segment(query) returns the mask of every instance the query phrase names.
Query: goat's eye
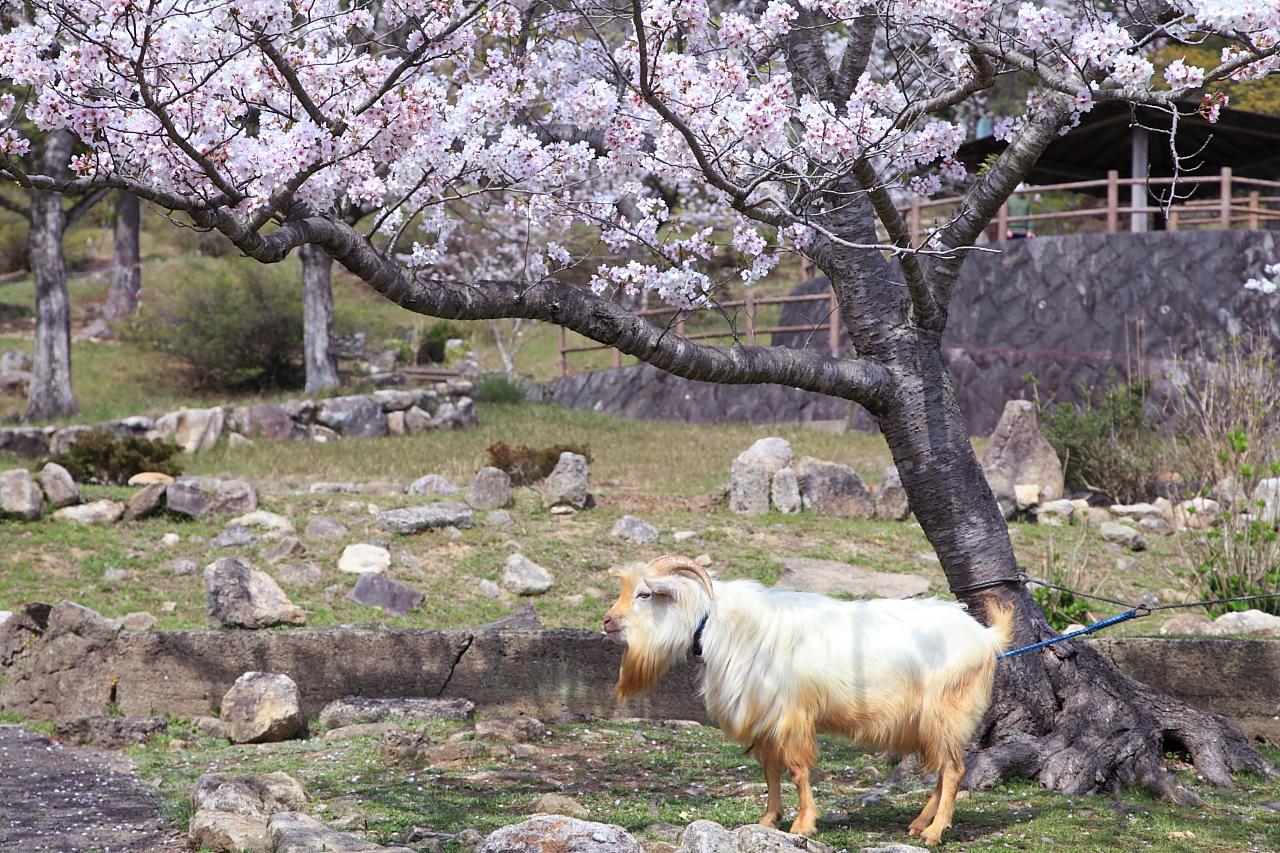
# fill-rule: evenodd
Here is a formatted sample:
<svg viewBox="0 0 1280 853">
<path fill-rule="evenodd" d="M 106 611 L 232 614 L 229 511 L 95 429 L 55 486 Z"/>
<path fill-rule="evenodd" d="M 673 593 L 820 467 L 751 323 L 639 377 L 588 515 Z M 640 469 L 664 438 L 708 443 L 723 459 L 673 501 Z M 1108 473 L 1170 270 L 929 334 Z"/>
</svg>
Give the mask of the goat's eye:
<svg viewBox="0 0 1280 853">
<path fill-rule="evenodd" d="M 651 593 L 647 591 L 641 591 L 637 593 L 637 597 L 643 599 L 647 599 L 651 597 Z"/>
</svg>

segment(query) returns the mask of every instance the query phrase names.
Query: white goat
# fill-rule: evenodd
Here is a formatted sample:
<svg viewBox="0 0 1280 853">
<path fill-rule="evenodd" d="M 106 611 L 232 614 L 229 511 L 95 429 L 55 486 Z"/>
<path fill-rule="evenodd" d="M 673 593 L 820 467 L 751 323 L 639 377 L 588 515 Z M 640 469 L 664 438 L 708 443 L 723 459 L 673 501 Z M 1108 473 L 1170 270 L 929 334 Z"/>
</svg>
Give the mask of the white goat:
<svg viewBox="0 0 1280 853">
<path fill-rule="evenodd" d="M 729 737 L 746 747 L 764 767 L 768 789 L 767 808 L 759 823 L 772 828 L 782 816 L 781 777 L 783 768 L 788 768 L 799 792 L 799 810 L 790 832 L 813 835 L 819 813 L 813 802 L 808 776 L 817 759 L 817 731 L 842 735 L 867 748 L 920 755 L 927 770 L 938 773 L 938 784 L 908 831 L 932 847 L 951 823 L 956 793 L 964 774 L 963 750 L 989 704 L 997 654 L 1011 643 L 1013 608 L 990 599 L 991 629 L 981 625 L 958 604 L 934 600 L 886 600 L 843 602 L 822 595 L 765 588 L 752 580 L 713 581 L 700 565 L 683 557 L 668 556 L 621 575 L 621 594 L 604 619 L 607 636 L 626 645 L 616 690 L 621 700 L 649 691 L 670 665 L 692 651 L 704 664 L 702 691 L 709 714 Z"/>
</svg>

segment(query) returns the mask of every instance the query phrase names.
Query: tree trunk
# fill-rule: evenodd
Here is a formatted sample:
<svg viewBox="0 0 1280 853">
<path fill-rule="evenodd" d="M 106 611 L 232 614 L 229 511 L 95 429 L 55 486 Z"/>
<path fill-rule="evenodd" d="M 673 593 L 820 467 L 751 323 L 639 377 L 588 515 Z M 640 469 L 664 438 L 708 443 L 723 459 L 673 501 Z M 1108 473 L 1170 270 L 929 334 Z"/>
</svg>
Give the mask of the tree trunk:
<svg viewBox="0 0 1280 853">
<path fill-rule="evenodd" d="M 1225 719 L 1199 711 L 1130 679 L 1085 642 L 1066 642 L 1000 662 L 992 707 L 976 739 L 977 751 L 970 757 L 966 785 L 988 789 L 1005 776 L 1034 777 L 1048 789 L 1074 794 L 1109 791 L 1138 784 L 1173 802 L 1200 802 L 1165 768 L 1164 753 L 1172 744 L 1188 752 L 1203 777 L 1216 785 L 1231 786 L 1233 772 L 1275 773 L 1269 765 Z M 971 445 L 942 354 L 939 334 L 917 331 L 913 340 L 897 339 L 892 370 L 898 380 L 888 402 L 875 414 L 895 460 L 913 511 L 937 553 L 951 589 L 978 614 L 984 614 L 988 596 L 1015 603 L 1017 613 L 1015 644 L 1029 644 L 1056 635 L 1021 582 L 1002 583 L 969 593 L 965 588 L 1019 575 L 1008 530 Z"/>
<path fill-rule="evenodd" d="M 103 318 L 109 322 L 119 320 L 131 314 L 137 306 L 140 283 L 140 202 L 136 195 L 119 190 L 116 201 L 116 217 L 114 229 L 114 250 L 111 283 L 103 311 Z"/>
<path fill-rule="evenodd" d="M 310 393 L 338 386 L 339 382 L 336 360 L 333 350 L 333 305 L 331 283 L 333 258 L 321 248 L 308 244 L 299 248 L 303 271 L 305 376 L 305 392 Z"/>
<path fill-rule="evenodd" d="M 30 238 L 30 263 L 35 279 L 36 322 L 33 375 L 25 417 L 29 421 L 45 420 L 78 412 L 72 391 L 69 300 L 62 242 L 67 220 L 60 194 L 33 190 Z M 72 151 L 73 137 L 67 130 L 46 134 L 38 155 L 42 174 L 61 175 L 66 171 Z"/>
</svg>

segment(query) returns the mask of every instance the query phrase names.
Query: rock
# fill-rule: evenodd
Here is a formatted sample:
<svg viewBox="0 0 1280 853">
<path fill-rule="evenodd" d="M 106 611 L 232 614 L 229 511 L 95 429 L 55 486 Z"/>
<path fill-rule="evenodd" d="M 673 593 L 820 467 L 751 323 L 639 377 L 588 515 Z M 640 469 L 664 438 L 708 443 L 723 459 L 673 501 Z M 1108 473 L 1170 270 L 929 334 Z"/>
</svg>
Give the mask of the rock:
<svg viewBox="0 0 1280 853">
<path fill-rule="evenodd" d="M 228 448 L 234 448 L 254 446 L 254 441 L 239 433 L 231 432 L 228 436 Z"/>
<path fill-rule="evenodd" d="M 984 471 L 988 484 L 1005 520 L 1011 520 L 1016 514 L 1018 509 L 1014 484 L 1004 474 L 997 470 Z"/>
<path fill-rule="evenodd" d="M 509 527 L 514 523 L 514 519 L 508 511 L 501 509 L 488 511 L 482 518 L 483 523 L 487 526 L 494 527 Z"/>
<path fill-rule="evenodd" d="M 1028 511 L 1039 504 L 1042 496 L 1042 487 L 1038 484 L 1015 484 L 1014 489 L 1015 504 L 1018 511 Z"/>
<path fill-rule="evenodd" d="M 577 510 L 573 507 L 566 504 L 558 504 L 549 508 L 549 514 L 553 516 L 568 516 L 576 514 Z"/>
<path fill-rule="evenodd" d="M 1164 622 L 1160 629 L 1161 635 L 1211 635 L 1217 632 L 1216 625 L 1206 616 L 1196 613 L 1180 612 Z"/>
<path fill-rule="evenodd" d="M 0 353 L 0 372 L 14 372 L 18 371 L 31 372 L 34 366 L 32 356 L 23 351 L 10 349 Z"/>
<path fill-rule="evenodd" d="M 420 606 L 424 599 L 424 594 L 403 584 L 386 578 L 376 573 L 363 573 L 347 596 L 350 600 L 359 604 L 378 607 L 386 614 L 393 617 L 402 617 Z"/>
<path fill-rule="evenodd" d="M 160 472 L 139 472 L 130 477 L 127 482 L 127 485 L 136 487 L 158 484 L 166 486 L 174 482 L 175 478 L 168 474 Z"/>
<path fill-rule="evenodd" d="M 319 585 L 323 579 L 323 572 L 320 566 L 312 562 L 289 562 L 276 565 L 272 571 L 277 582 L 296 587 L 313 587 Z"/>
<path fill-rule="evenodd" d="M 285 407 L 274 404 L 258 404 L 236 409 L 233 418 L 240 431 L 249 438 L 259 437 L 268 439 L 279 440 L 297 437 L 303 434 L 304 429 L 294 421 Z"/>
<path fill-rule="evenodd" d="M 204 810 L 195 812 L 189 823 L 188 836 L 191 848 L 211 853 L 271 853 L 271 845 L 267 829 L 267 818 L 219 811 Z"/>
<path fill-rule="evenodd" d="M 338 570 L 347 573 L 358 574 L 371 573 L 381 573 L 390 567 L 391 558 L 389 550 L 380 546 L 365 543 L 346 545 L 338 562 Z"/>
<path fill-rule="evenodd" d="M 43 514 L 44 493 L 26 468 L 6 470 L 0 474 L 0 517 L 14 517 L 26 521 L 38 520 Z"/>
<path fill-rule="evenodd" d="M 66 468 L 54 462 L 47 462 L 41 470 L 40 479 L 45 498 L 55 509 L 69 506 L 82 502 L 82 497 L 78 486 Z"/>
<path fill-rule="evenodd" d="M 219 627 L 265 628 L 280 625 L 300 625 L 305 623 L 306 613 L 291 602 L 275 581 L 269 575 L 251 568 L 233 557 L 224 557 L 206 566 L 203 574 L 206 590 L 206 602 L 209 621 Z"/>
<path fill-rule="evenodd" d="M 1226 477 L 1216 483 L 1210 491 L 1209 497 L 1226 507 L 1233 507 L 1250 499 L 1236 479 L 1232 477 Z"/>
<path fill-rule="evenodd" d="M 1155 535 L 1172 535 L 1175 531 L 1174 527 L 1167 522 L 1163 517 L 1144 517 L 1138 523 L 1141 531 Z"/>
<path fill-rule="evenodd" d="M 554 583 L 554 578 L 548 570 L 530 560 L 520 553 L 510 555 L 506 560 L 501 583 L 503 587 L 518 595 L 539 595 L 548 591 Z"/>
<path fill-rule="evenodd" d="M 734 462 L 746 465 L 758 465 L 764 468 L 771 476 L 781 469 L 791 465 L 794 457 L 792 448 L 788 441 L 779 437 L 766 437 L 758 440 L 736 457 Z"/>
<path fill-rule="evenodd" d="M 932 853 L 929 849 L 912 845 L 897 843 L 892 843 L 887 845 L 861 848 L 859 853 Z"/>
<path fill-rule="evenodd" d="M 709 568 L 713 563 L 713 561 L 709 554 L 698 554 L 694 559 L 697 564 L 705 568 Z"/>
<path fill-rule="evenodd" d="M 515 612 L 474 628 L 476 633 L 482 633 L 494 631 L 538 631 L 543 630 L 545 626 L 531 603 L 525 603 Z"/>
<path fill-rule="evenodd" d="M 896 466 L 890 465 L 885 470 L 875 496 L 875 517 L 879 519 L 899 521 L 904 520 L 911 514 L 907 495 Z"/>
<path fill-rule="evenodd" d="M 998 471 L 1014 484 L 1038 484 L 1041 489 L 1041 499 L 1056 500 L 1063 496 L 1064 482 L 1061 464 L 1054 449 L 1040 431 L 1035 406 L 1030 400 L 1011 400 L 1006 403 L 1000 419 L 982 453 L 981 464 L 984 471 Z"/>
<path fill-rule="evenodd" d="M 249 816 L 268 817 L 275 813 L 305 808 L 307 798 L 300 784 L 286 773 L 277 771 L 263 774 L 206 773 L 197 780 L 190 797 L 194 811 L 218 811 Z M 216 718 L 203 717 L 198 719 L 220 723 Z"/>
<path fill-rule="evenodd" d="M 544 481 L 542 487 L 543 507 L 570 506 L 578 510 L 587 508 L 591 499 L 588 489 L 589 468 L 587 458 L 579 453 L 563 452 L 551 473 Z"/>
<path fill-rule="evenodd" d="M 263 558 L 273 564 L 286 559 L 301 557 L 306 554 L 307 549 L 298 538 L 291 536 L 285 536 L 276 542 L 263 553 Z"/>
<path fill-rule="evenodd" d="M 481 740 L 492 740 L 510 743 L 525 743 L 543 740 L 549 736 L 549 732 L 545 724 L 535 718 L 526 716 L 487 718 L 477 722 L 475 726 L 475 738 Z"/>
<path fill-rule="evenodd" d="M 394 389 L 381 389 L 373 392 L 373 396 L 379 403 L 385 412 L 403 412 L 415 405 L 417 394 L 413 391 Z"/>
<path fill-rule="evenodd" d="M 144 743 L 154 735 L 167 731 L 167 721 L 163 716 L 135 717 L 101 715 L 76 717 L 57 721 L 56 729 L 57 737 L 63 741 L 109 749 L 121 749 L 128 746 Z"/>
<path fill-rule="evenodd" d="M 209 546 L 216 548 L 245 547 L 252 544 L 258 540 L 258 536 L 242 524 L 230 524 L 221 532 L 210 541 Z"/>
<path fill-rule="evenodd" d="M 531 814 L 558 815 L 575 818 L 584 819 L 590 817 L 590 810 L 585 806 L 570 797 L 556 793 L 547 793 L 539 796 L 524 808 L 524 813 Z"/>
<path fill-rule="evenodd" d="M 538 816 L 524 822 L 500 828 L 486 837 L 476 853 L 645 853 L 641 843 L 621 827 L 585 821 L 566 816 Z"/>
<path fill-rule="evenodd" d="M 394 437 L 401 437 L 407 435 L 409 431 L 406 426 L 405 412 L 401 411 L 386 412 L 387 426 L 387 435 Z"/>
<path fill-rule="evenodd" d="M 153 483 L 147 485 L 131 496 L 125 505 L 123 516 L 124 521 L 135 521 L 149 516 L 159 511 L 164 500 L 168 485 L 161 483 Z"/>
<path fill-rule="evenodd" d="M 784 570 L 777 583 L 777 587 L 834 595 L 846 595 L 858 597 L 876 597 L 905 598 L 926 593 L 929 588 L 929 580 L 914 574 L 877 572 L 841 562 L 800 557 L 788 557 L 783 559 Z"/>
<path fill-rule="evenodd" d="M 488 579 L 481 579 L 477 585 L 477 590 L 483 597 L 494 599 L 501 597 L 501 589 L 498 584 Z"/>
<path fill-rule="evenodd" d="M 221 406 L 207 409 L 183 409 L 166 414 L 157 419 L 154 426 L 155 430 L 179 445 L 188 453 L 213 449 L 221 438 L 225 427 L 225 415 Z"/>
<path fill-rule="evenodd" d="M 237 524 L 252 528 L 260 529 L 272 533 L 294 533 L 294 525 L 290 520 L 278 514 L 262 510 L 256 510 L 231 519 L 231 524 Z"/>
<path fill-rule="evenodd" d="M 216 479 L 184 476 L 176 479 L 168 488 L 165 494 L 166 506 L 170 511 L 194 518 L 201 518 L 207 515 L 240 514 L 254 511 L 258 505 L 258 495 L 256 489 L 247 481 L 236 479 Z"/>
<path fill-rule="evenodd" d="M 1112 505 L 1108 508 L 1114 517 L 1130 520 L 1139 520 L 1143 518 L 1163 517 L 1163 511 L 1153 503 L 1144 502 L 1130 505 Z"/>
<path fill-rule="evenodd" d="M 342 741 L 365 737 L 383 737 L 387 735 L 404 731 L 403 727 L 388 722 L 378 722 L 376 723 L 360 723 L 329 729 L 323 734 L 323 739 L 327 741 Z"/>
<path fill-rule="evenodd" d="M 436 474 L 429 474 L 417 479 L 407 487 L 406 492 L 412 495 L 420 495 L 446 497 L 454 496 L 460 494 L 462 490 L 452 484 L 443 476 Z"/>
<path fill-rule="evenodd" d="M 106 526 L 120 521 L 125 511 L 125 504 L 107 499 L 103 499 L 75 506 L 67 506 L 54 512 L 52 516 L 55 520 L 91 526 Z"/>
<path fill-rule="evenodd" d="M 874 504 L 870 492 L 853 469 L 844 465 L 803 457 L 796 467 L 804 507 L 825 515 L 854 518 L 869 519 L 874 516 Z"/>
<path fill-rule="evenodd" d="M 30 458 L 35 458 L 47 455 L 50 449 L 50 438 L 42 428 L 6 428 L 0 430 L 0 449 L 21 457 Z"/>
<path fill-rule="evenodd" d="M 413 757 L 429 765 L 437 765 L 445 763 L 464 761 L 488 756 L 491 752 L 488 745 L 469 740 L 461 740 L 438 744 L 423 744 L 414 751 Z"/>
<path fill-rule="evenodd" d="M 1141 551 L 1146 550 L 1147 544 L 1145 540 L 1137 530 L 1127 525 L 1117 522 L 1105 522 L 1100 527 L 1100 534 L 1104 540 L 1118 544 L 1134 551 Z"/>
<path fill-rule="evenodd" d="M 206 736 L 221 739 L 226 739 L 226 728 L 224 723 L 220 719 L 210 716 L 205 715 L 195 717 L 192 722 L 196 729 Z"/>
<path fill-rule="evenodd" d="M 1207 497 L 1198 497 L 1181 502 L 1174 511 L 1175 523 L 1193 530 L 1207 530 L 1211 528 L 1220 520 L 1222 513 L 1222 506 L 1219 502 Z"/>
<path fill-rule="evenodd" d="M 697 820 L 688 826 L 682 834 L 676 853 L 789 853 L 796 850 L 806 850 L 815 853 L 833 853 L 833 849 L 827 845 L 815 840 L 756 825 L 747 825 L 731 831 L 709 820 Z"/>
<path fill-rule="evenodd" d="M 348 536 L 348 529 L 339 522 L 331 518 L 323 516 L 316 516 L 309 520 L 303 532 L 304 537 L 334 541 Z"/>
<path fill-rule="evenodd" d="M 155 625 L 157 621 L 156 617 L 151 613 L 144 611 L 139 611 L 126 614 L 121 620 L 121 623 L 126 630 L 137 631 L 144 631 L 151 630 Z"/>
<path fill-rule="evenodd" d="M 1259 480 L 1250 498 L 1259 516 L 1262 521 L 1269 523 L 1276 523 L 1280 518 L 1280 476 Z"/>
<path fill-rule="evenodd" d="M 803 507 L 798 478 L 790 467 L 783 467 L 773 474 L 770 487 L 769 497 L 774 507 L 783 514 L 795 514 L 800 512 Z"/>
<path fill-rule="evenodd" d="M 1107 508 L 1098 506 L 1090 506 L 1087 511 L 1087 520 L 1090 525 L 1099 525 L 1112 520 L 1112 516 L 1110 512 Z"/>
<path fill-rule="evenodd" d="M 301 711 L 297 684 L 288 675 L 258 672 L 247 672 L 239 677 L 223 697 L 220 709 L 220 718 L 226 726 L 229 740 L 233 743 L 260 743 L 287 740 L 303 732 L 305 728 L 305 719 Z"/>
<path fill-rule="evenodd" d="M 180 558 L 168 561 L 162 565 L 162 568 L 167 570 L 176 577 L 187 576 L 195 573 L 199 567 L 196 560 L 189 558 Z"/>
<path fill-rule="evenodd" d="M 630 515 L 621 516 L 610 531 L 611 537 L 621 539 L 638 545 L 649 544 L 658 540 L 658 530 L 646 522 Z"/>
<path fill-rule="evenodd" d="M 1060 526 L 1074 521 L 1075 507 L 1072 501 L 1060 499 L 1041 503 L 1036 508 L 1036 519 L 1038 523 L 1054 526 Z"/>
<path fill-rule="evenodd" d="M 404 422 L 406 430 L 411 433 L 414 432 L 426 431 L 434 429 L 435 425 L 430 414 L 416 405 L 405 411 Z"/>
<path fill-rule="evenodd" d="M 673 540 L 678 543 L 683 543 L 698 537 L 698 532 L 691 530 L 675 531 L 672 535 Z"/>
<path fill-rule="evenodd" d="M 744 464 L 735 461 L 731 470 L 729 508 L 734 514 L 753 516 L 763 515 L 768 513 L 771 489 L 771 473 L 761 464 Z"/>
<path fill-rule="evenodd" d="M 102 579 L 103 583 L 109 586 L 118 585 L 128 579 L 129 574 L 125 569 L 117 567 L 109 567 L 103 571 Z"/>
<path fill-rule="evenodd" d="M 343 436 L 356 436 L 365 437 L 382 436 L 387 434 L 387 423 L 385 414 L 381 405 L 373 396 L 347 396 L 328 398 L 320 402 L 316 417 L 317 422 Z"/>
<path fill-rule="evenodd" d="M 377 513 L 374 518 L 375 525 L 386 531 L 405 535 L 452 526 L 460 528 L 471 527 L 473 522 L 472 512 L 469 506 L 454 502 L 443 501 L 420 506 L 400 508 Z"/>
<path fill-rule="evenodd" d="M 494 467 L 484 467 L 478 471 L 466 495 L 466 502 L 475 510 L 493 510 L 507 505 L 512 499 L 512 484 L 510 476 L 504 471 Z"/>
<path fill-rule="evenodd" d="M 1214 631 L 1218 635 L 1233 634 L 1254 634 L 1270 637 L 1280 637 L 1280 617 L 1254 609 L 1243 611 L 1235 611 L 1223 614 L 1213 621 Z"/>
<path fill-rule="evenodd" d="M 349 696 L 329 702 L 320 712 L 319 721 L 324 728 L 333 728 L 361 723 L 373 723 L 391 719 L 398 719 L 407 721 L 448 720 L 462 721 L 471 719 L 474 713 L 475 704 L 468 700 L 459 698 L 444 699 L 426 698 L 371 698 L 356 696 Z"/>
<path fill-rule="evenodd" d="M 356 835 L 329 828 L 318 820 L 300 812 L 282 812 L 272 816 L 268 822 L 268 834 L 270 838 L 272 853 L 364 853 L 415 853 L 407 847 L 385 847 L 365 840 Z"/>
</svg>

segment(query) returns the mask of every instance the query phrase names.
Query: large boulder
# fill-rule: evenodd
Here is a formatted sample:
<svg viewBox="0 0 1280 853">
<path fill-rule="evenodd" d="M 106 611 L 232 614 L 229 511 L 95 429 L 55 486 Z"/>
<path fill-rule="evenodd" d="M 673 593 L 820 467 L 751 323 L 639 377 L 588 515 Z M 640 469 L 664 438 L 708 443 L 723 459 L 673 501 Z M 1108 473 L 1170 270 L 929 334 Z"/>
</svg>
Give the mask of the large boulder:
<svg viewBox="0 0 1280 853">
<path fill-rule="evenodd" d="M 1010 400 L 1006 404 L 1001 417 L 982 453 L 981 464 L 984 471 L 998 470 L 1013 484 L 1039 484 L 1041 500 L 1055 500 L 1063 497 L 1064 481 L 1061 463 L 1052 447 L 1039 429 L 1035 405 L 1028 400 Z"/>
<path fill-rule="evenodd" d="M 1012 520 L 1018 511 L 1018 506 L 1015 485 L 1004 473 L 997 469 L 984 469 L 984 473 L 990 489 L 998 505 L 1005 520 Z"/>
<path fill-rule="evenodd" d="M 1251 500 L 1257 512 L 1262 520 L 1268 523 L 1274 523 L 1280 519 L 1280 478 L 1275 477 L 1259 480 L 1251 496 Z"/>
<path fill-rule="evenodd" d="M 792 465 L 793 451 L 788 441 L 778 437 L 766 437 L 758 440 L 734 459 L 731 468 L 730 493 L 730 510 L 736 514 L 751 515 L 760 515 L 768 512 L 772 479 L 776 473 Z"/>
<path fill-rule="evenodd" d="M 698 820 L 688 826 L 681 835 L 677 853 L 788 853 L 799 850 L 814 853 L 833 853 L 833 847 L 809 838 L 755 825 L 746 825 L 731 831 L 716 823 L 706 820 Z"/>
<path fill-rule="evenodd" d="M 620 827 L 556 815 L 542 815 L 520 823 L 500 828 L 487 836 L 478 848 L 477 853 L 645 853 L 641 842 Z"/>
<path fill-rule="evenodd" d="M 321 402 L 315 419 L 322 425 L 328 427 L 343 436 L 354 436 L 369 437 L 386 435 L 388 430 L 386 416 L 381 405 L 377 399 L 371 396 L 349 396 L 325 399 Z"/>
<path fill-rule="evenodd" d="M 493 510 L 507 505 L 512 499 L 512 484 L 510 476 L 504 471 L 495 467 L 484 467 L 478 471 L 466 495 L 466 501 L 475 510 Z"/>
<path fill-rule="evenodd" d="M 57 722 L 56 731 L 58 738 L 65 742 L 111 749 L 118 749 L 146 742 L 153 736 L 167 731 L 168 722 L 163 716 L 135 717 L 109 715 L 91 715 L 68 718 Z"/>
<path fill-rule="evenodd" d="M 192 791 L 191 800 L 194 811 L 217 811 L 244 815 L 266 817 L 282 811 L 292 811 L 305 808 L 307 800 L 304 790 L 296 780 L 284 772 L 278 771 L 262 774 L 207 773 L 199 777 Z"/>
<path fill-rule="evenodd" d="M 125 511 L 125 504 L 107 499 L 102 499 L 88 503 L 65 507 L 54 512 L 53 519 L 60 521 L 92 526 L 104 526 L 116 523 L 121 519 Z"/>
<path fill-rule="evenodd" d="M 258 495 L 254 486 L 245 480 L 237 479 L 222 479 L 185 476 L 178 478 L 168 486 L 165 494 L 166 506 L 170 511 L 194 518 L 201 518 L 207 515 L 242 514 L 258 509 Z"/>
<path fill-rule="evenodd" d="M 125 505 L 124 520 L 131 521 L 143 518 L 154 514 L 161 508 L 168 486 L 163 483 L 152 483 L 145 486 L 129 498 Z"/>
<path fill-rule="evenodd" d="M 299 812 L 282 812 L 272 816 L 267 823 L 272 853 L 415 853 L 409 848 L 400 846 L 386 847 L 365 840 L 354 834 L 331 829 L 315 818 Z"/>
<path fill-rule="evenodd" d="M 46 500 L 56 509 L 73 505 L 82 502 L 82 496 L 79 488 L 71 474 L 62 466 L 53 462 L 48 462 L 42 469 L 40 475 L 40 481 Z"/>
<path fill-rule="evenodd" d="M 775 472 L 772 478 L 769 495 L 774 507 L 783 514 L 797 514 L 803 509 L 803 503 L 800 491 L 799 481 L 793 469 L 789 467 L 784 467 Z"/>
<path fill-rule="evenodd" d="M 8 620 L 20 629 L 15 635 L 8 631 L 3 633 L 23 642 L 24 650 L 12 650 L 7 640 L 0 647 L 0 652 L 12 662 L 0 686 L 0 710 L 16 711 L 28 719 L 57 719 L 72 716 L 107 713 L 115 693 L 114 683 L 118 650 L 117 641 L 124 628 L 119 621 L 106 618 L 90 609 L 64 600 L 50 609 L 43 620 L 41 611 L 28 607 Z"/>
<path fill-rule="evenodd" d="M 155 430 L 179 445 L 188 453 L 211 449 L 216 446 L 224 431 L 225 425 L 225 412 L 220 406 L 206 409 L 183 409 L 168 413 L 157 419 L 154 426 Z"/>
<path fill-rule="evenodd" d="M 306 430 L 295 422 L 285 407 L 275 404 L 263 403 L 236 409 L 234 413 L 234 418 L 241 433 L 251 438 L 286 439 L 306 435 Z"/>
<path fill-rule="evenodd" d="M 405 535 L 452 526 L 462 528 L 472 526 L 473 520 L 471 507 L 450 500 L 420 506 L 400 508 L 379 512 L 374 519 L 376 526 L 386 531 Z"/>
<path fill-rule="evenodd" d="M 228 738 L 232 743 L 261 743 L 288 740 L 305 731 L 305 718 L 301 710 L 298 686 L 289 676 L 277 673 L 247 672 L 238 678 L 224 696 L 220 708 L 220 717 L 226 727 Z"/>
<path fill-rule="evenodd" d="M 1142 551 L 1147 549 L 1147 543 L 1139 531 L 1128 525 L 1117 522 L 1105 522 L 1100 525 L 1099 532 L 1104 540 L 1120 545 L 1134 551 Z"/>
<path fill-rule="evenodd" d="M 0 517 L 12 517 L 27 521 L 35 521 L 43 515 L 44 494 L 40 487 L 27 469 L 18 468 L 0 473 Z"/>
<path fill-rule="evenodd" d="M 796 467 L 804 507 L 825 515 L 853 518 L 869 519 L 875 516 L 875 506 L 870 491 L 852 468 L 841 464 L 803 457 Z"/>
<path fill-rule="evenodd" d="M 591 500 L 588 488 L 589 468 L 587 459 L 584 455 L 563 451 L 553 470 L 544 481 L 542 487 L 543 506 L 550 507 L 565 505 L 580 509 L 586 508 Z"/>
<path fill-rule="evenodd" d="M 43 456 L 49 453 L 50 444 L 48 435 L 44 429 L 32 427 L 0 428 L 0 450 L 25 458 L 34 458 Z"/>
<path fill-rule="evenodd" d="M 904 520 L 909 516 L 911 512 L 907 495 L 896 466 L 890 465 L 885 470 L 875 496 L 875 517 L 879 519 L 899 521 Z"/>
<path fill-rule="evenodd" d="M 384 577 L 378 573 L 365 573 L 360 575 L 356 583 L 348 595 L 349 600 L 359 604 L 378 607 L 386 614 L 393 617 L 402 617 L 420 606 L 424 599 L 424 594 L 396 581 Z"/>
<path fill-rule="evenodd" d="M 357 696 L 350 696 L 329 702 L 320 712 L 319 721 L 324 728 L 335 728 L 360 723 L 372 723 L 392 719 L 415 721 L 440 719 L 461 721 L 470 719 L 474 713 L 475 705 L 470 700 L 459 698 L 442 699 L 430 698 L 376 698 Z"/>
<path fill-rule="evenodd" d="M 203 575 L 206 588 L 207 613 L 211 623 L 219 627 L 264 628 L 279 625 L 300 625 L 306 622 L 306 612 L 291 602 L 275 580 L 265 573 L 255 570 L 233 557 L 223 557 L 205 567 Z"/>
<path fill-rule="evenodd" d="M 0 372 L 20 371 L 31 372 L 34 364 L 32 356 L 22 350 L 6 350 L 0 354 Z"/>
<path fill-rule="evenodd" d="M 539 595 L 548 591 L 554 583 L 554 578 L 548 570 L 518 553 L 509 556 L 505 563 L 501 586 L 518 595 Z"/>
<path fill-rule="evenodd" d="M 1280 617 L 1255 609 L 1229 612 L 1216 618 L 1213 623 L 1215 634 L 1254 634 L 1269 637 L 1280 637 Z"/>
<path fill-rule="evenodd" d="M 271 853 L 271 844 L 267 828 L 267 818 L 213 810 L 201 810 L 192 816 L 188 825 L 188 840 L 192 848 L 210 853 Z"/>
</svg>

